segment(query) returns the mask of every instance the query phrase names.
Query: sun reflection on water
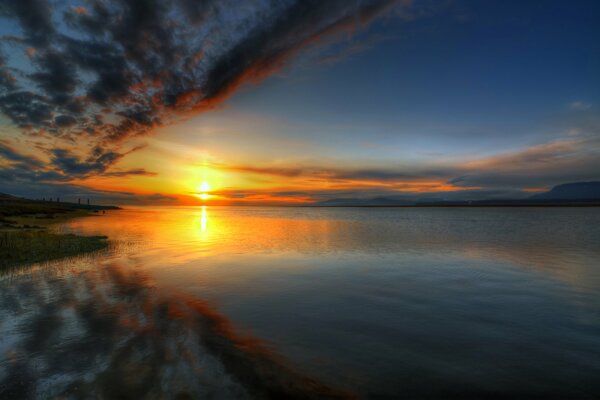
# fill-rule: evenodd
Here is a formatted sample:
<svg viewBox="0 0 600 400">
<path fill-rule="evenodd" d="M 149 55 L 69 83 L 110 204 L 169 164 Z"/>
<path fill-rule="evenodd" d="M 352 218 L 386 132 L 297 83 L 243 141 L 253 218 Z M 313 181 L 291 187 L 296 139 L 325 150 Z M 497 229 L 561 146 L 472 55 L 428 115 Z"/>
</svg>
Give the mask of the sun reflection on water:
<svg viewBox="0 0 600 400">
<path fill-rule="evenodd" d="M 201 230 L 202 232 L 206 232 L 207 230 L 207 215 L 206 206 L 202 206 L 201 209 Z"/>
<path fill-rule="evenodd" d="M 199 240 L 203 241 L 207 241 L 208 237 L 208 216 L 209 212 L 207 210 L 207 206 L 202 205 L 199 212 L 194 213 L 195 217 L 195 235 Z"/>
</svg>

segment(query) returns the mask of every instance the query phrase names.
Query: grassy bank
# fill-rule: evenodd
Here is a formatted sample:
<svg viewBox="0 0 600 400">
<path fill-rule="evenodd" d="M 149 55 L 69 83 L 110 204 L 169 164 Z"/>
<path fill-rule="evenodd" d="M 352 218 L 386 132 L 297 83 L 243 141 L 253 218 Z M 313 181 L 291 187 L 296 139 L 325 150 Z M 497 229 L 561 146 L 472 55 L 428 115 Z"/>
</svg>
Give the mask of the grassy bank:
<svg viewBox="0 0 600 400">
<path fill-rule="evenodd" d="M 107 238 L 103 236 L 94 236 L 88 237 L 69 234 L 60 234 L 52 233 L 49 229 L 51 225 L 77 217 L 102 213 L 117 208 L 113 207 L 27 200 L 0 194 L 0 270 L 73 256 L 99 250 L 107 247 Z"/>
<path fill-rule="evenodd" d="M 86 237 L 69 234 L 57 234 L 51 233 L 45 230 L 15 230 L 0 232 L 0 270 L 19 266 L 29 264 L 48 261 L 103 249 L 107 246 L 107 237 L 103 236 L 96 236 Z"/>
</svg>

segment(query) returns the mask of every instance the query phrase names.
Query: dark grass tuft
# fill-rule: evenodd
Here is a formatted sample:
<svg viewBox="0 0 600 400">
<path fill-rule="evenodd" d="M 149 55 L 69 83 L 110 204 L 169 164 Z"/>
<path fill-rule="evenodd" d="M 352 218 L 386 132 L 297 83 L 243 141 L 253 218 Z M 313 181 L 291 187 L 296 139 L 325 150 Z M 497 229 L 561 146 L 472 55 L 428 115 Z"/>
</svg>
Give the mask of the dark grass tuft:
<svg viewBox="0 0 600 400">
<path fill-rule="evenodd" d="M 106 248 L 108 244 L 106 236 L 80 236 L 69 234 L 65 235 L 39 231 L 16 230 L 0 232 L 0 271 L 6 269 L 23 265 L 37 263 L 81 254 L 99 250 Z"/>
</svg>

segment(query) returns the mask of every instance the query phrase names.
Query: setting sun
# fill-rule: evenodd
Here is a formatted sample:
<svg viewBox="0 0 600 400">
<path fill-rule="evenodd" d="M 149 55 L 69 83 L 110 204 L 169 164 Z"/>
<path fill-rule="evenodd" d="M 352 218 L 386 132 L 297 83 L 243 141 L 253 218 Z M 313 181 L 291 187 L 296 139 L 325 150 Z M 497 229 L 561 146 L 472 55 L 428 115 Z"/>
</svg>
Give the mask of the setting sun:
<svg viewBox="0 0 600 400">
<path fill-rule="evenodd" d="M 200 192 L 206 192 L 210 191 L 210 186 L 207 181 L 203 181 L 200 185 L 199 190 L 200 188 Z"/>
<path fill-rule="evenodd" d="M 198 197 L 202 200 L 208 200 L 211 196 L 206 192 L 210 191 L 210 186 L 207 181 L 203 181 L 200 185 L 199 188 L 199 192 Z"/>
</svg>

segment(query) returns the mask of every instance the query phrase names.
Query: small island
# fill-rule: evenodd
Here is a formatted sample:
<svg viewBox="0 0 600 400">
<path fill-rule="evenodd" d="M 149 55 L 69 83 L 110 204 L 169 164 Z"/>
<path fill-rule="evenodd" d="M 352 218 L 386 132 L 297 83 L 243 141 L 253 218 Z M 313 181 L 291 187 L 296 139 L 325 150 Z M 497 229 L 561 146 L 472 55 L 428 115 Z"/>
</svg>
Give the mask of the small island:
<svg viewBox="0 0 600 400">
<path fill-rule="evenodd" d="M 106 236 L 82 236 L 71 234 L 60 234 L 52 232 L 51 225 L 73 218 L 96 214 L 119 208 L 114 206 L 107 206 L 49 201 L 30 200 L 0 193 L 0 272 L 13 268 L 35 263 L 39 263 L 100 250 L 106 248 L 108 244 Z"/>
</svg>

